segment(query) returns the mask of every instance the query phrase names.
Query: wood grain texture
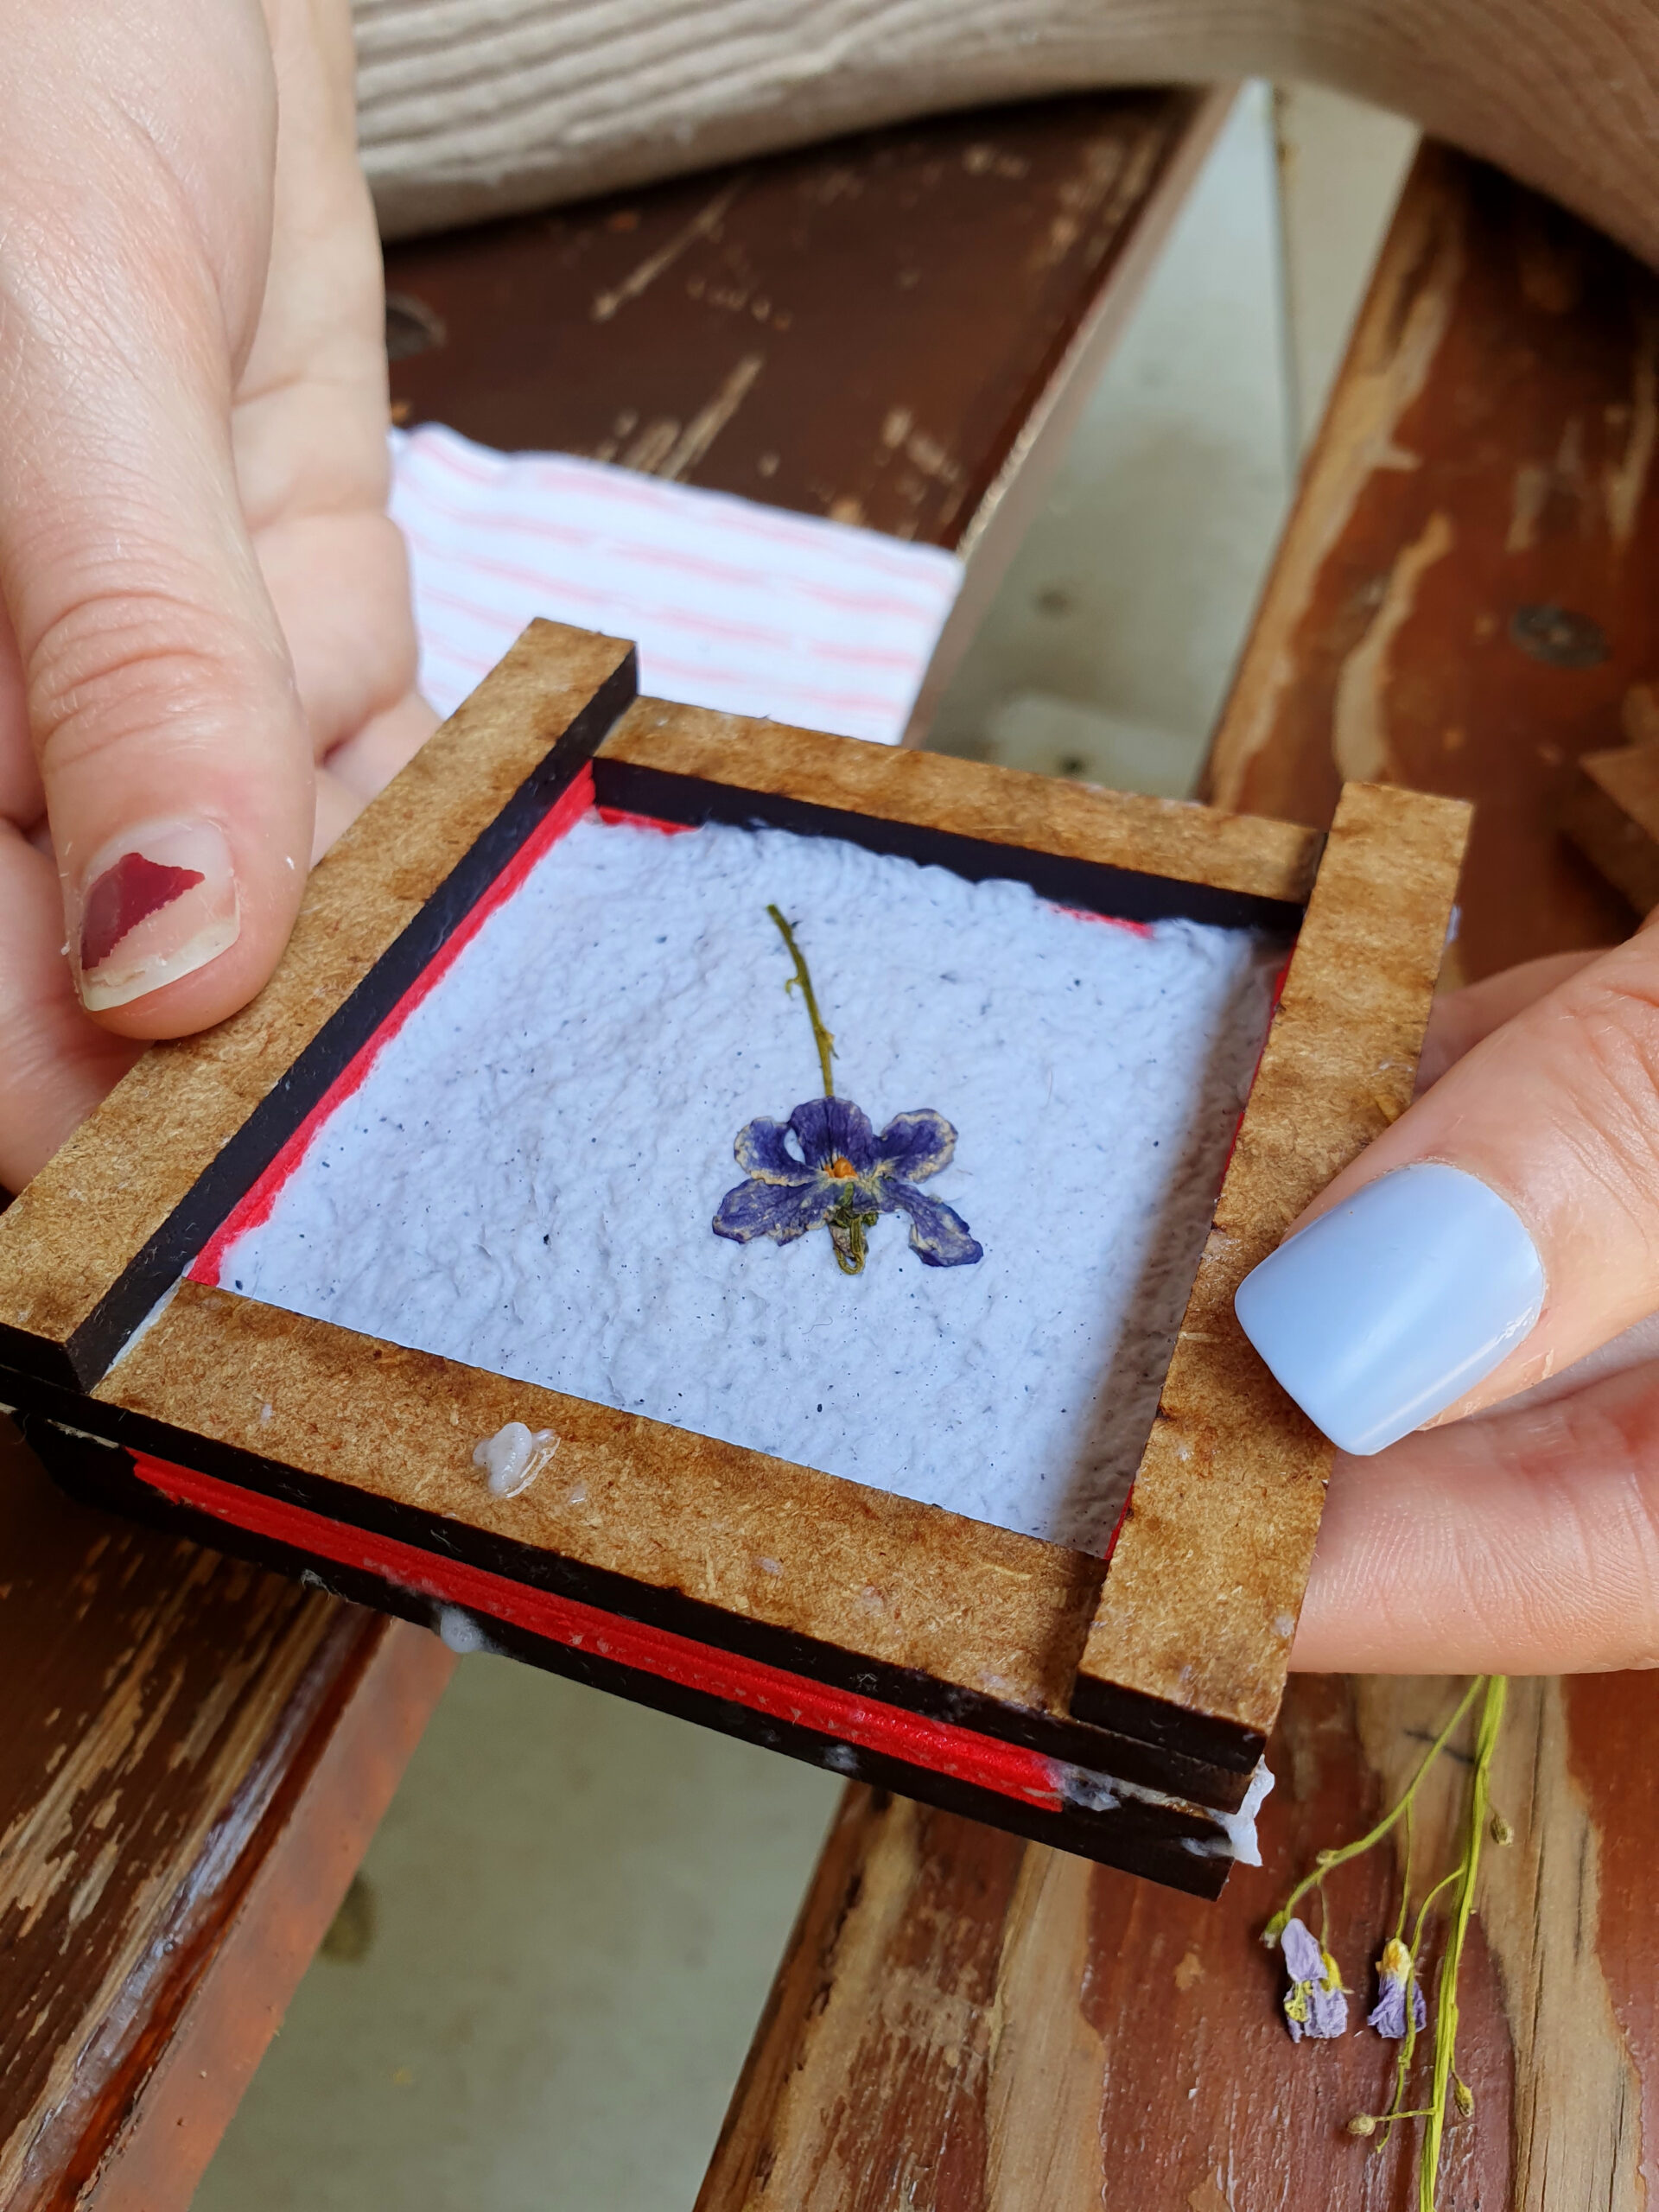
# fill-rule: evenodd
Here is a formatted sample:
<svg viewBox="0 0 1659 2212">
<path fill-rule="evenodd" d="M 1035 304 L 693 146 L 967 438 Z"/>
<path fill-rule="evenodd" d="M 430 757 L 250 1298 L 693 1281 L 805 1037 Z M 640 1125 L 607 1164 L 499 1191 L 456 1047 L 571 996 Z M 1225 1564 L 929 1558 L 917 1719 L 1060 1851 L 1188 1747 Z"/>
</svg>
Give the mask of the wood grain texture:
<svg viewBox="0 0 1659 2212">
<path fill-rule="evenodd" d="M 1408 1105 L 1467 836 L 1468 808 L 1374 785 L 1344 789 L 1248 1104 L 1072 1694 L 1074 1713 L 1120 1726 L 1123 1693 L 1230 1723 L 1263 1740 L 1276 1714 L 1323 1503 L 1332 1449 L 1274 1382 L 1245 1338 L 1232 1308 L 1237 1286 L 1327 1183 Z"/>
<path fill-rule="evenodd" d="M 1651 276 L 1515 185 L 1431 147 L 1408 184 L 1218 739 L 1211 789 L 1219 798 L 1324 822 L 1359 747 L 1382 745 L 1386 778 L 1478 803 L 1458 947 L 1465 976 L 1626 933 L 1629 909 L 1558 840 L 1559 803 L 1577 753 L 1646 741 L 1659 656 L 1659 520 L 1643 452 Z M 1388 2050 L 1363 2033 L 1314 2051 L 1292 2049 L 1274 2013 L 1278 1981 L 1255 1933 L 1316 1848 L 1360 1835 L 1456 1693 L 1444 1681 L 1293 1678 L 1268 1755 L 1280 1780 L 1262 1820 L 1266 1868 L 1236 1873 L 1218 1905 L 1196 1906 L 1096 1872 L 1088 1942 L 1061 1933 L 994 2013 L 999 2035 L 1053 2036 L 1047 2091 L 1015 2110 L 1001 2171 L 1049 2171 L 1053 2129 L 1080 2107 L 1097 2112 L 1109 2201 L 1173 2212 L 1401 2212 L 1415 2201 L 1411 2131 L 1378 2156 L 1341 2134 L 1346 2116 L 1384 2101 Z M 1518 1840 L 1489 1853 L 1461 1990 L 1460 2063 L 1477 2097 L 1474 2122 L 1449 2131 L 1440 2201 L 1449 2212 L 1574 2212 L 1651 2202 L 1659 2124 L 1659 1910 L 1650 1866 L 1659 1815 L 1659 1675 L 1516 1683 L 1494 1787 Z M 702 2212 L 787 2202 L 769 2176 L 810 2173 L 814 2154 L 847 2163 L 846 2206 L 976 2212 L 988 2202 L 989 2152 L 954 2190 L 933 2179 L 928 2157 L 944 2126 L 931 2015 L 951 1998 L 925 1945 L 941 1928 L 995 1984 L 1020 1872 L 1001 1836 L 935 1827 L 918 1853 L 906 1809 L 856 1795 L 807 1908 L 805 1939 L 781 1974 L 705 2190 Z M 892 1980 L 918 1955 L 931 1984 L 884 2012 L 840 1961 L 860 1932 L 866 1870 L 926 1861 L 881 1936 Z M 1349 1981 L 1369 2001 L 1365 1962 L 1392 1920 L 1396 1867 L 1376 1853 L 1331 1883 L 1333 1942 Z M 1418 1826 L 1418 1881 L 1443 1846 L 1455 1764 Z M 876 2110 L 887 2164 L 860 2166 L 847 2114 Z M 959 2132 L 983 2145 L 989 2098 L 970 2080 Z M 1554 601 L 1573 622 L 1510 627 L 1519 609 Z M 881 2193 L 901 2171 L 910 2196 Z M 1582 658 L 1599 632 L 1608 658 Z"/>
<path fill-rule="evenodd" d="M 295 1064 L 601 689 L 631 670 L 632 647 L 620 642 L 537 622 L 313 871 L 290 942 L 273 979 L 248 1007 L 204 1035 L 153 1046 L 0 1218 L 0 1323 L 48 1346 L 69 1343 L 257 1109 L 287 1080 Z"/>
<path fill-rule="evenodd" d="M 416 303 L 442 339 L 392 365 L 396 420 L 440 420 L 498 448 L 554 448 L 952 548 L 1008 482 L 1003 473 L 1126 255 L 1151 245 L 1147 218 L 1163 174 L 1179 158 L 1205 96 L 1185 89 L 1088 95 L 901 127 L 681 181 L 637 194 L 391 247 L 386 257 L 389 290 Z"/>
<path fill-rule="evenodd" d="M 894 2204 L 948 2212 L 1089 2212 L 1118 2202 L 1161 2212 L 1404 2212 L 1412 2176 L 1408 2135 L 1381 2156 L 1341 2133 L 1348 2117 L 1385 2102 L 1390 2048 L 1363 2033 L 1331 2046 L 1292 2046 L 1277 2009 L 1283 1977 L 1254 1934 L 1315 1847 L 1357 1831 L 1379 1798 L 1378 1781 L 1351 1764 L 1357 1713 L 1348 1685 L 1306 1678 L 1291 1685 L 1279 1738 L 1282 1780 L 1262 1819 L 1264 1867 L 1236 1872 L 1220 1904 L 1166 1896 L 1129 1878 L 869 1791 L 848 1793 L 779 1971 L 699 2199 L 697 2212 L 890 2212 Z M 1510 2059 L 1493 1963 L 1478 1931 L 1465 1973 L 1465 2008 L 1483 2031 L 1467 2062 L 1481 2125 L 1453 2134 L 1445 2203 L 1459 2209 L 1507 2202 Z M 1385 1854 L 1350 1869 L 1332 1888 L 1333 1940 L 1357 1994 L 1363 1989 L 1368 1935 L 1391 1917 L 1393 1869 Z"/>
<path fill-rule="evenodd" d="M 1659 412 L 1659 279 L 1562 213 L 1478 164 L 1433 146 L 1424 149 L 1382 254 L 1217 738 L 1206 790 L 1216 804 L 1314 823 L 1329 820 L 1342 779 L 1357 776 L 1479 801 L 1465 876 L 1456 973 L 1467 980 L 1541 953 L 1615 941 L 1630 925 L 1626 905 L 1560 838 L 1558 817 L 1579 757 L 1638 737 L 1654 714 L 1651 684 L 1659 660 L 1659 495 L 1653 468 Z"/>
<path fill-rule="evenodd" d="M 199 1437 L 431 1516 L 444 1525 L 432 1541 L 466 1554 L 462 1530 L 485 1531 L 554 1561 L 570 1560 L 660 1593 L 1041 1713 L 1061 1713 L 1102 1570 L 1098 1560 L 640 1417 L 395 1346 L 188 1281 L 165 1313 L 98 1387 L 98 1402 L 181 1431 L 178 1457 Z M 546 1473 L 516 1499 L 493 1498 L 472 1459 L 474 1446 L 514 1419 L 556 1433 L 561 1445 Z"/>
<path fill-rule="evenodd" d="M 1577 848 L 1640 916 L 1646 916 L 1659 902 L 1659 746 L 1648 742 L 1580 755 L 1578 764 L 1579 776 L 1561 800 L 1561 827 Z"/>
<path fill-rule="evenodd" d="M 601 748 L 601 759 L 714 782 L 983 841 L 991 844 L 1170 878 L 1295 906 L 1306 901 L 1324 841 L 1306 828 L 1169 800 L 1112 791 L 941 755 L 859 742 L 767 721 L 642 699 L 621 718 Z"/>
<path fill-rule="evenodd" d="M 346 1863 L 362 1849 L 448 1664 L 434 1640 L 308 1592 L 289 1582 L 71 1504 L 53 1489 L 8 1423 L 0 1423 L 0 1647 L 7 1714 L 0 1777 L 0 2199 L 14 2212 L 104 2202 L 112 2158 L 137 2130 L 158 2069 L 280 1845 L 340 1719 L 372 1675 L 384 1681 L 392 1640 L 407 1638 L 440 1662 L 435 1679 L 410 1685 L 405 1726 L 386 1735 L 378 1785 L 337 1792 L 331 1847 Z M 192 2139 L 204 2159 L 327 1919 L 327 1892 L 296 1908 L 288 1956 L 269 1964 L 239 2045 L 228 2037 L 198 2060 Z M 188 2183 L 153 2205 L 187 2201 Z"/>
<path fill-rule="evenodd" d="M 95 2180 L 84 2196 L 85 2212 L 154 2212 L 187 2205 L 336 1911 L 456 1662 L 441 1642 L 421 1629 L 372 1617 L 359 1618 L 352 1663 L 328 1688 L 303 1739 L 294 1726 L 302 1708 L 292 1702 L 283 1721 L 293 1749 L 257 1829 L 245 1840 L 233 1832 L 191 1887 L 194 1926 L 175 1920 L 168 1931 L 181 1962 L 165 2009 L 152 2007 L 142 2049 L 149 2067 L 118 2111 L 104 2088 L 99 2113 L 66 2109 L 58 2120 L 77 2128 L 80 2153 L 113 2122 Z"/>
</svg>

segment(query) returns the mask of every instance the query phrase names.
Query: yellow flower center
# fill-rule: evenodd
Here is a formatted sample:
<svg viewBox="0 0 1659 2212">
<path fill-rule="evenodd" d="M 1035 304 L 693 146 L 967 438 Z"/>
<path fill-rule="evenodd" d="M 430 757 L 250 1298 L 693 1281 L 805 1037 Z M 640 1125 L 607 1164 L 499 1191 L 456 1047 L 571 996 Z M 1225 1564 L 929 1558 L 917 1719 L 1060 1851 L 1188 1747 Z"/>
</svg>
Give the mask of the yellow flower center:
<svg viewBox="0 0 1659 2212">
<path fill-rule="evenodd" d="M 856 1171 L 853 1165 L 845 1156 L 837 1155 L 829 1165 L 825 1172 L 832 1178 L 838 1179 L 850 1179 L 855 1177 Z"/>
</svg>

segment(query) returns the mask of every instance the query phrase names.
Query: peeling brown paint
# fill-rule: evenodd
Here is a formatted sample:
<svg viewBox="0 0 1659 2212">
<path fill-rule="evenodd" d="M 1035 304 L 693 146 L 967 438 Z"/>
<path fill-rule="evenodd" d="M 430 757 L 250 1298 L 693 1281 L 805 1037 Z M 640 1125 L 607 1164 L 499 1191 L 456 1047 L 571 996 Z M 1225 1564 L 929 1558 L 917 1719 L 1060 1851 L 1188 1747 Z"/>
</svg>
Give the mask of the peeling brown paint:
<svg viewBox="0 0 1659 2212">
<path fill-rule="evenodd" d="M 1344 659 L 1336 683 L 1332 734 L 1332 756 L 1344 780 L 1395 781 L 1396 767 L 1389 743 L 1387 714 L 1390 651 L 1412 611 L 1423 573 L 1452 550 L 1456 536 L 1448 515 L 1437 509 L 1418 538 L 1402 550 L 1391 570 L 1380 602 L 1362 639 Z"/>
</svg>

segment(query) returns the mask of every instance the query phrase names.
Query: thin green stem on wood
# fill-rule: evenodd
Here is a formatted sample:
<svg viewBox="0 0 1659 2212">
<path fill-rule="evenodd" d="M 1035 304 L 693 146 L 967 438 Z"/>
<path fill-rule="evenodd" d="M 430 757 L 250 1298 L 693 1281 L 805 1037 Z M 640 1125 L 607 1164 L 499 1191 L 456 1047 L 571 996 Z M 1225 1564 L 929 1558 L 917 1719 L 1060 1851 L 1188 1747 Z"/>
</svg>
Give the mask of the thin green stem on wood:
<svg viewBox="0 0 1659 2212">
<path fill-rule="evenodd" d="M 1489 1819 L 1491 1770 L 1507 1698 L 1507 1677 L 1496 1675 L 1484 1679 L 1485 1692 L 1477 1730 L 1473 1772 L 1471 1783 L 1465 1853 L 1455 1877 L 1457 1885 L 1451 1926 L 1438 1977 L 1433 2071 L 1419 2172 L 1419 2212 L 1435 2212 L 1438 2174 L 1448 2092 L 1455 2081 L 1455 2050 L 1459 2018 L 1456 1983 L 1473 1904 L 1482 1843 Z M 1465 2110 L 1473 2109 L 1466 2090 L 1459 2082 L 1459 2102 Z"/>
<path fill-rule="evenodd" d="M 824 1096 L 828 1098 L 834 1096 L 831 1065 L 834 1053 L 834 1038 L 822 1020 L 807 963 L 795 938 L 793 927 L 775 904 L 769 904 L 766 911 L 780 933 L 795 964 L 795 974 L 785 982 L 786 993 L 799 987 L 810 1020 L 821 1067 Z"/>
<path fill-rule="evenodd" d="M 1419 1789 L 1488 1678 L 1476 1676 L 1439 1736 L 1434 1739 L 1402 1796 L 1368 1833 L 1348 1845 L 1319 1853 L 1313 1871 L 1297 1885 L 1278 1913 L 1270 1919 L 1262 1931 L 1262 1941 L 1270 1947 L 1276 1942 L 1301 1899 L 1339 1866 L 1372 1849 L 1410 1810 Z"/>
</svg>

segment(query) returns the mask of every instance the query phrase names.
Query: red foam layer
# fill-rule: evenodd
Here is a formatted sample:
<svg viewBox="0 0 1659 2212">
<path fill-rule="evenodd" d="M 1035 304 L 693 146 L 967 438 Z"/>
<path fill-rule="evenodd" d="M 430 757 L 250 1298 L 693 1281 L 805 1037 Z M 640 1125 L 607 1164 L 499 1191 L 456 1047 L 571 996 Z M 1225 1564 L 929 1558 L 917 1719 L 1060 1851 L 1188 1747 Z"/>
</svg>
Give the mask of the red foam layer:
<svg viewBox="0 0 1659 2212">
<path fill-rule="evenodd" d="M 461 1606 L 571 1649 L 586 1649 L 648 1675 L 737 1703 L 768 1717 L 1052 1811 L 1061 1808 L 1050 1761 L 1037 1752 L 974 1731 L 857 1696 L 669 1630 L 651 1627 L 327 1516 L 138 1452 L 132 1456 L 137 1478 L 165 1497 L 321 1560 L 366 1571 L 404 1590 Z"/>
</svg>

